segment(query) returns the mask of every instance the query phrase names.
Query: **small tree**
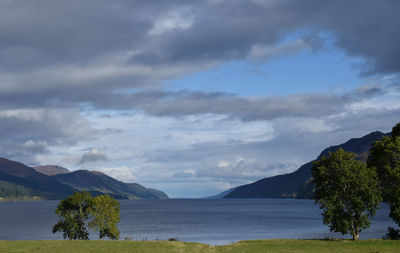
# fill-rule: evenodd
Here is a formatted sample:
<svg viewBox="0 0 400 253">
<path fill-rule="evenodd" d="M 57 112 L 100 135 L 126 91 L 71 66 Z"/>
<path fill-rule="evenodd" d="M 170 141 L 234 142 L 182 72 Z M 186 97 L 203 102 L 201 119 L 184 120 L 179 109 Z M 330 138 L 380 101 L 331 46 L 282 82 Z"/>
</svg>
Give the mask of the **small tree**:
<svg viewBox="0 0 400 253">
<path fill-rule="evenodd" d="M 392 129 L 392 137 L 385 137 L 373 143 L 367 162 L 369 168 L 376 170 L 378 175 L 379 183 L 382 192 L 383 200 L 389 204 L 390 208 L 390 212 L 389 216 L 400 226 L 400 122 Z M 391 229 L 393 235 L 393 229 Z M 400 233 L 398 229 L 397 233 Z"/>
<path fill-rule="evenodd" d="M 367 169 L 366 164 L 355 159 L 356 153 L 347 152 L 340 148 L 335 153 L 330 153 L 329 157 L 323 156 L 319 161 L 315 162 L 312 171 L 316 188 L 314 198 L 316 203 L 319 203 L 320 207 L 323 211 L 322 214 L 324 224 L 328 225 L 331 231 L 343 233 L 343 235 L 349 232 L 355 241 L 359 239 L 359 232 L 370 226 L 369 217 L 374 216 L 381 200 L 381 196 L 377 186 L 377 180 L 375 171 Z"/>
<path fill-rule="evenodd" d="M 74 195 L 68 197 L 59 203 L 55 212 L 60 219 L 53 227 L 52 233 L 63 232 L 64 239 L 77 240 L 89 240 L 89 234 L 87 226 L 95 231 L 100 231 L 100 239 L 104 237 L 108 237 L 111 239 L 119 239 L 119 231 L 117 225 L 119 221 L 119 202 L 110 196 L 108 195 L 101 195 L 94 198 L 87 192 L 75 192 Z"/>
<path fill-rule="evenodd" d="M 93 230 L 99 232 L 99 239 L 102 239 L 103 237 L 107 237 L 113 240 L 119 240 L 119 232 L 117 224 L 120 221 L 119 202 L 110 196 L 108 195 L 101 195 L 94 198 L 93 219 L 89 222 L 88 226 Z"/>
<path fill-rule="evenodd" d="M 68 197 L 60 202 L 57 207 L 55 212 L 60 219 L 53 227 L 52 233 L 63 232 L 64 239 L 77 240 L 88 240 L 89 233 L 86 228 L 85 224 L 87 219 L 88 219 L 93 206 L 93 199 L 89 192 L 75 192 L 73 195 Z"/>
</svg>

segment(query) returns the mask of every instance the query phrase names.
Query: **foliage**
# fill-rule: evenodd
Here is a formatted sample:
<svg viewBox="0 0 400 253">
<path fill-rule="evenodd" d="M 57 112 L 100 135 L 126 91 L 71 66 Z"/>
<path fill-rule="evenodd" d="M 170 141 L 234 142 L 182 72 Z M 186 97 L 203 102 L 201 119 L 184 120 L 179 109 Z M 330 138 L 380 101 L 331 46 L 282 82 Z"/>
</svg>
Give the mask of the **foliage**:
<svg viewBox="0 0 400 253">
<path fill-rule="evenodd" d="M 117 224 L 120 220 L 120 209 L 119 202 L 110 196 L 108 195 L 101 195 L 94 198 L 94 204 L 92 212 L 93 214 L 93 219 L 89 222 L 88 226 L 95 231 L 99 231 L 99 239 L 102 239 L 103 237 L 107 237 L 113 240 L 119 240 L 119 232 Z"/>
<path fill-rule="evenodd" d="M 367 161 L 368 167 L 377 171 L 380 187 L 382 191 L 384 201 L 388 203 L 390 207 L 390 217 L 400 226 L 400 154 L 400 123 L 393 128 L 391 137 L 385 137 L 374 143 L 370 151 L 370 155 Z"/>
<path fill-rule="evenodd" d="M 53 227 L 52 233 L 63 232 L 64 239 L 76 240 L 79 239 L 84 240 L 88 240 L 89 233 L 86 228 L 85 224 L 90 215 L 93 205 L 93 199 L 89 192 L 75 192 L 73 195 L 68 197 L 60 202 L 57 207 L 55 213 L 61 218 Z"/>
<path fill-rule="evenodd" d="M 52 233 L 63 232 L 64 239 L 77 240 L 89 240 L 89 232 L 86 225 L 95 231 L 99 231 L 101 239 L 106 236 L 112 239 L 119 239 L 119 232 L 116 223 L 119 222 L 119 202 L 107 195 L 103 195 L 93 198 L 89 192 L 75 192 L 73 195 L 66 198 L 59 203 L 55 212 L 60 219 L 53 227 Z"/>
<path fill-rule="evenodd" d="M 395 125 L 392 129 L 392 137 L 400 137 L 400 123 L 399 123 Z"/>
<path fill-rule="evenodd" d="M 25 187 L 25 186 L 10 182 L 4 181 L 0 181 L 0 198 L 7 199 L 31 199 L 35 196 L 32 190 L 32 189 Z"/>
<path fill-rule="evenodd" d="M 388 232 L 383 238 L 383 239 L 396 240 L 400 240 L 400 230 L 398 229 L 396 229 L 392 227 L 388 227 Z"/>
<path fill-rule="evenodd" d="M 369 217 L 374 216 L 381 200 L 381 196 L 380 192 L 377 188 L 377 177 L 375 171 L 367 169 L 366 164 L 355 159 L 356 153 L 347 152 L 340 148 L 336 152 L 332 153 L 327 157 L 323 156 L 319 161 L 315 162 L 312 171 L 316 188 L 314 198 L 316 202 L 320 204 L 320 207 L 323 211 L 323 220 L 324 224 L 329 225 L 330 231 L 339 232 L 343 234 L 350 232 L 354 241 L 358 239 L 360 230 L 370 227 Z"/>
</svg>

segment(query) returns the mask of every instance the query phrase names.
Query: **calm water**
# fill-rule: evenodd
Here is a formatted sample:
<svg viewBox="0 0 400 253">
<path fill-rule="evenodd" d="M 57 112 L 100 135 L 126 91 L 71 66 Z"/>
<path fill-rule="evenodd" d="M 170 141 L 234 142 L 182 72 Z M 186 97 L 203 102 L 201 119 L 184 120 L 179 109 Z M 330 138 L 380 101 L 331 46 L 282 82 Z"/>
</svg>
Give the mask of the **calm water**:
<svg viewBox="0 0 400 253">
<path fill-rule="evenodd" d="M 310 200 L 274 199 L 229 199 L 211 200 L 189 199 L 178 199 L 174 200 L 121 200 L 121 221 L 119 225 L 122 240 L 129 237 L 133 240 L 152 240 L 156 239 L 165 240 L 172 237 L 176 237 L 182 241 L 192 241 L 213 244 L 228 244 L 235 241 L 249 239 L 284 238 L 305 238 L 344 237 L 339 234 L 329 233 L 328 227 L 322 224 L 319 208 Z M 54 213 L 58 201 L 42 201 L 40 202 L 6 202 L 0 203 L 0 240 L 29 240 L 62 239 L 62 233 L 51 234 L 51 226 L 58 220 Z M 386 232 L 387 226 L 396 226 L 387 216 L 389 212 L 388 207 L 384 204 L 374 219 L 371 227 L 361 233 L 360 238 L 381 238 Z"/>
</svg>

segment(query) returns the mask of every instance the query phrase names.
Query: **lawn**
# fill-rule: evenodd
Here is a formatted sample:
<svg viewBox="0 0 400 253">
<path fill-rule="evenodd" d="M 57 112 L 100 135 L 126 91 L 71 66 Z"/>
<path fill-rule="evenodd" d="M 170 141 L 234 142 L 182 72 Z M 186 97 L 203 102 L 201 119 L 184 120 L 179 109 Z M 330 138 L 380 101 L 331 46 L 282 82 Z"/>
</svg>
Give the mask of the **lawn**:
<svg viewBox="0 0 400 253">
<path fill-rule="evenodd" d="M 240 253 L 249 252 L 266 252 L 270 253 L 277 252 L 283 252 L 310 253 L 314 252 L 318 253 L 331 252 L 349 252 L 360 253 L 358 252 L 373 253 L 381 252 L 388 253 L 396 253 L 400 252 L 400 241 L 378 240 L 363 240 L 356 242 L 345 240 L 337 240 L 333 241 L 321 240 L 254 240 L 252 241 L 241 241 L 231 245 L 217 246 L 213 246 L 197 243 L 176 242 L 162 241 L 70 241 L 0 241 L 0 252 L 55 252 L 59 253 L 66 252 L 136 252 L 144 253 L 165 252 L 177 253 L 188 252 L 192 253 L 209 252 L 213 253 L 234 252 Z"/>
</svg>

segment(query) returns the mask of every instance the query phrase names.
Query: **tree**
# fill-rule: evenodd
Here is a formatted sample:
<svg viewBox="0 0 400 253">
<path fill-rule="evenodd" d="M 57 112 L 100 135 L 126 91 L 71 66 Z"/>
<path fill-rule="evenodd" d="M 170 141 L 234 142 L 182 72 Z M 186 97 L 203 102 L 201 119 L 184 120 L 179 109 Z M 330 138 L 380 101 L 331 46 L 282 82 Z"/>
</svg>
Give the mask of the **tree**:
<svg viewBox="0 0 400 253">
<path fill-rule="evenodd" d="M 119 202 L 110 196 L 108 195 L 101 195 L 94 198 L 93 218 L 88 225 L 91 229 L 95 231 L 99 231 L 99 239 L 102 239 L 103 237 L 107 237 L 113 240 L 119 240 L 119 232 L 117 224 L 120 220 L 119 208 Z"/>
<path fill-rule="evenodd" d="M 64 239 L 77 240 L 89 240 L 89 232 L 87 227 L 95 231 L 99 231 L 100 235 L 100 239 L 104 237 L 108 237 L 111 239 L 119 239 L 119 231 L 117 225 L 120 219 L 119 214 L 119 202 L 110 196 L 108 195 L 101 195 L 94 198 L 87 192 L 75 192 L 74 194 L 61 201 L 58 205 L 55 212 L 60 219 L 53 227 L 52 233 L 63 232 Z"/>
<path fill-rule="evenodd" d="M 380 140 L 374 142 L 370 151 L 370 154 L 367 161 L 368 167 L 376 171 L 378 175 L 379 185 L 382 192 L 383 200 L 389 204 L 390 208 L 390 212 L 389 216 L 400 226 L 400 154 L 400 123 L 399 123 L 393 127 L 391 137 L 384 137 Z"/>
<path fill-rule="evenodd" d="M 84 240 L 88 240 L 89 233 L 85 226 L 86 222 L 90 215 L 91 211 L 93 207 L 93 199 L 89 192 L 75 192 L 73 195 L 68 197 L 60 202 L 57 207 L 55 213 L 60 219 L 53 227 L 52 233 L 63 232 L 64 239 L 77 240 L 77 239 Z"/>
<path fill-rule="evenodd" d="M 377 177 L 375 171 L 367 168 L 365 163 L 355 159 L 356 153 L 347 152 L 340 148 L 335 153 L 330 152 L 328 157 L 323 156 L 319 161 L 315 162 L 312 171 L 316 188 L 314 198 L 316 203 L 319 203 L 320 207 L 323 211 L 322 215 L 324 224 L 328 225 L 331 231 L 343 233 L 343 235 L 349 232 L 355 241 L 359 239 L 359 234 L 362 230 L 370 226 L 369 217 L 374 216 L 381 200 L 381 196 L 380 192 L 377 188 Z"/>
<path fill-rule="evenodd" d="M 392 135 L 391 133 L 392 138 L 400 137 L 400 123 L 397 123 L 392 129 Z"/>
</svg>

